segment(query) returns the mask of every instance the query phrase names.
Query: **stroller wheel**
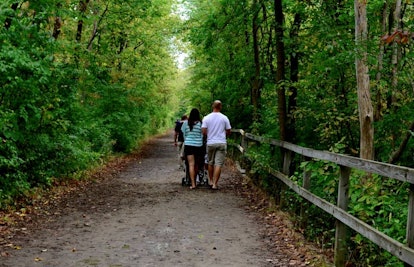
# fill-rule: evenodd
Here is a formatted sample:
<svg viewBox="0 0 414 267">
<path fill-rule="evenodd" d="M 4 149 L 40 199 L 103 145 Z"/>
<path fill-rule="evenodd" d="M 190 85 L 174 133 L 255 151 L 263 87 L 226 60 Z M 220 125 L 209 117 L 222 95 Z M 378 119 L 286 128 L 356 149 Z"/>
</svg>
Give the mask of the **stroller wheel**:
<svg viewBox="0 0 414 267">
<path fill-rule="evenodd" d="M 205 170 L 203 173 L 204 177 L 203 181 L 205 185 L 208 185 L 208 174 Z"/>
<path fill-rule="evenodd" d="M 204 171 L 199 171 L 198 174 L 200 181 L 202 181 L 204 177 Z"/>
<path fill-rule="evenodd" d="M 199 173 L 200 180 L 201 184 L 206 185 L 210 184 L 208 182 L 208 172 L 205 170 L 201 170 Z"/>
<path fill-rule="evenodd" d="M 182 186 L 187 186 L 191 185 L 190 179 L 186 177 L 183 177 L 182 180 Z"/>
</svg>

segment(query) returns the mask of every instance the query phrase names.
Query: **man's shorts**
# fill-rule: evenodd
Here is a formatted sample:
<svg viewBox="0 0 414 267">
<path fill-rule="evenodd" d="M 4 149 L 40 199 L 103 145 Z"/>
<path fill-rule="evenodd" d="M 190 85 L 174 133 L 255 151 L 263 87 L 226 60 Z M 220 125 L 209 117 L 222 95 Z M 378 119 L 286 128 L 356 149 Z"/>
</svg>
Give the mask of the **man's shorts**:
<svg viewBox="0 0 414 267">
<path fill-rule="evenodd" d="M 209 165 L 222 166 L 223 166 L 225 161 L 227 150 L 227 144 L 213 144 L 207 146 L 208 162 Z"/>
</svg>

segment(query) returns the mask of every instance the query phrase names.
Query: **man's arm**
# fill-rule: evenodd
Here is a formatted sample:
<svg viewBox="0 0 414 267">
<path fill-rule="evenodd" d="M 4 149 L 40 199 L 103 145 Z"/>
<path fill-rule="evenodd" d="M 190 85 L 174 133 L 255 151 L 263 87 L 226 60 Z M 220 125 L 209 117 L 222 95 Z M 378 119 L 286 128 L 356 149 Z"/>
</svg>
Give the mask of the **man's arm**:
<svg viewBox="0 0 414 267">
<path fill-rule="evenodd" d="M 207 134 L 207 128 L 202 128 L 202 134 L 206 136 Z"/>
<path fill-rule="evenodd" d="M 231 133 L 231 125 L 229 120 L 226 116 L 226 127 L 225 125 L 226 129 L 226 136 L 228 137 Z"/>
</svg>

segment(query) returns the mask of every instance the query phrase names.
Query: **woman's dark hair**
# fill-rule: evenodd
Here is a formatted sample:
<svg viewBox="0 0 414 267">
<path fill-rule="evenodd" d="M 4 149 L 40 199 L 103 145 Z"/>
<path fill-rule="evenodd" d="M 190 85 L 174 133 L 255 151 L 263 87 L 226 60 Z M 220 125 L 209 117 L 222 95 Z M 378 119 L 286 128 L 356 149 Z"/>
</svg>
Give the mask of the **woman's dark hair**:
<svg viewBox="0 0 414 267">
<path fill-rule="evenodd" d="M 194 108 L 193 108 L 190 113 L 188 120 L 188 124 L 190 128 L 190 131 L 192 131 L 194 125 L 199 121 L 201 122 L 200 114 L 198 109 Z"/>
</svg>

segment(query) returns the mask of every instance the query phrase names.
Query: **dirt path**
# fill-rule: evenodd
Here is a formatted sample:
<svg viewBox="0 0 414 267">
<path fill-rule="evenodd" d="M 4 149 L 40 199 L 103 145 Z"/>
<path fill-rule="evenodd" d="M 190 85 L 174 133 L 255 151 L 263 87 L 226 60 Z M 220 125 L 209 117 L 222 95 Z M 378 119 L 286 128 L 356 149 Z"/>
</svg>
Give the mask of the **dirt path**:
<svg viewBox="0 0 414 267">
<path fill-rule="evenodd" d="M 0 259 L 0 267 L 27 267 L 37 266 L 64 267 L 101 266 L 105 267 L 166 266 L 312 266 L 309 255 L 299 255 L 301 246 L 291 233 L 279 228 L 280 219 L 268 215 L 266 219 L 251 207 L 252 203 L 246 200 L 240 193 L 242 178 L 231 166 L 225 166 L 220 184 L 220 190 L 214 191 L 202 187 L 196 190 L 181 186 L 181 179 L 184 173 L 178 169 L 176 154 L 171 135 L 166 135 L 153 140 L 145 153 L 130 162 L 116 175 L 108 179 L 102 179 L 53 200 L 47 209 L 37 218 L 26 219 L 27 223 L 7 238 Z M 274 237 L 268 234 L 273 231 Z"/>
</svg>

